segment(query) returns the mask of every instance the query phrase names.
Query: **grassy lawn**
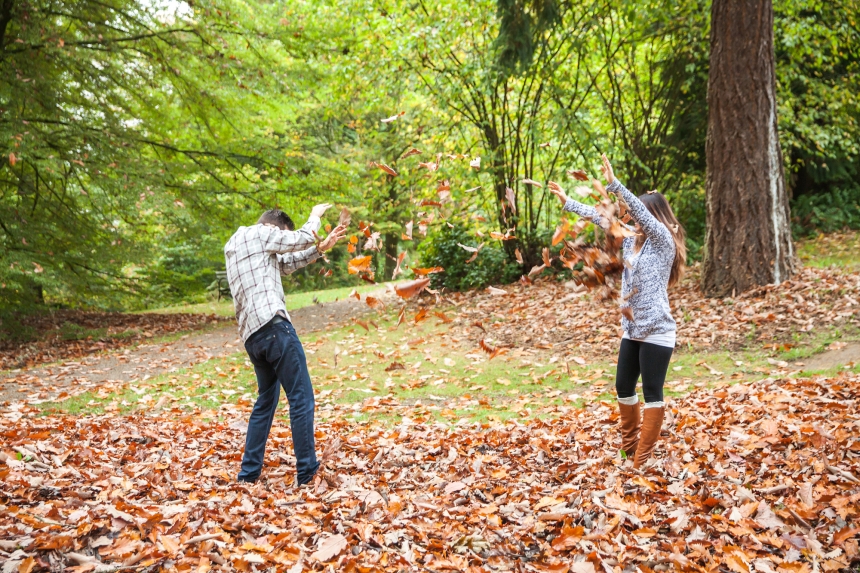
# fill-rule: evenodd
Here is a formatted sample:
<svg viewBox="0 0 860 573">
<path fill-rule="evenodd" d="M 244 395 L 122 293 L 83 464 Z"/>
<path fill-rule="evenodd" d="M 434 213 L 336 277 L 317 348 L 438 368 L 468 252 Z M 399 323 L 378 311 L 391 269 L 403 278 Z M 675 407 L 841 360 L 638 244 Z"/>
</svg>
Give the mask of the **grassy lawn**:
<svg viewBox="0 0 860 573">
<path fill-rule="evenodd" d="M 549 416 L 559 408 L 579 407 L 586 401 L 614 398 L 615 355 L 594 357 L 592 362 L 578 365 L 560 350 L 513 349 L 492 359 L 471 340 L 458 339 L 441 320 L 435 317 L 413 324 L 414 312 L 407 312 L 407 323 L 396 327 L 397 313 L 391 308 L 368 321 L 369 331 L 355 323 L 306 336 L 303 340 L 317 397 L 317 417 L 322 421 L 334 419 L 389 422 L 408 418 L 417 420 L 501 422 L 512 417 Z M 231 356 L 214 359 L 189 370 L 158 376 L 115 393 L 104 391 L 87 393 L 60 403 L 43 405 L 46 412 L 91 413 L 144 411 L 152 413 L 170 411 L 177 416 L 195 414 L 209 419 L 231 417 L 244 419 L 257 394 L 253 370 L 243 352 Z M 666 396 L 679 396 L 698 389 L 763 379 L 833 374 L 839 367 L 823 372 L 808 372 L 802 360 L 825 349 L 834 340 L 860 339 L 858 332 L 835 329 L 799 336 L 795 345 L 753 347 L 740 351 L 677 350 L 667 375 Z"/>
<path fill-rule="evenodd" d="M 822 235 L 797 242 L 796 246 L 798 255 L 805 266 L 810 266 L 826 268 L 833 266 L 851 271 L 860 270 L 860 231 L 849 231 L 844 233 L 834 233 L 826 235 Z"/>
<path fill-rule="evenodd" d="M 386 422 L 403 420 L 456 422 L 461 420 L 497 423 L 512 418 L 549 416 L 563 408 L 578 407 L 591 400 L 614 399 L 615 354 L 588 357 L 589 363 L 578 363 L 563 349 L 515 348 L 492 359 L 477 346 L 478 335 L 464 338 L 431 312 L 426 320 L 414 324 L 415 310 L 407 311 L 405 324 L 396 327 L 398 308 L 390 308 L 367 319 L 368 330 L 356 322 L 302 337 L 316 393 L 318 419 Z M 46 412 L 90 413 L 143 411 L 152 413 L 169 412 L 178 417 L 192 414 L 209 419 L 231 417 L 244 420 L 257 395 L 253 369 L 243 352 L 212 360 L 188 370 L 159 376 L 119 391 L 89 392 L 60 403 L 41 405 Z M 832 342 L 860 340 L 858 328 L 849 326 L 796 334 L 792 343 L 777 345 L 751 341 L 746 348 L 738 351 L 677 348 L 667 376 L 666 396 L 680 396 L 699 388 L 709 388 L 763 379 L 835 374 L 842 366 L 823 371 L 809 371 L 804 361 L 825 350 Z M 798 243 L 798 252 L 806 265 L 860 268 L 860 232 L 819 237 Z M 287 306 L 292 309 L 334 300 L 348 296 L 352 287 L 288 295 Z M 232 302 L 165 308 L 157 312 L 212 312 L 232 315 Z M 362 294 L 385 287 L 369 285 L 357 288 Z M 454 309 L 434 308 L 454 317 Z M 286 407 L 279 414 L 286 417 Z"/>
<path fill-rule="evenodd" d="M 354 289 L 362 294 L 385 289 L 387 283 L 381 283 L 376 285 L 362 285 L 355 287 L 346 287 L 298 293 L 286 294 L 285 298 L 287 309 L 292 310 L 309 306 L 313 304 L 330 302 L 346 298 Z M 176 305 L 169 307 L 140 311 L 146 313 L 153 313 L 170 314 L 181 313 L 204 314 L 214 314 L 218 316 L 234 316 L 233 302 L 229 299 L 223 299 L 219 301 L 209 301 L 201 303 Z"/>
</svg>

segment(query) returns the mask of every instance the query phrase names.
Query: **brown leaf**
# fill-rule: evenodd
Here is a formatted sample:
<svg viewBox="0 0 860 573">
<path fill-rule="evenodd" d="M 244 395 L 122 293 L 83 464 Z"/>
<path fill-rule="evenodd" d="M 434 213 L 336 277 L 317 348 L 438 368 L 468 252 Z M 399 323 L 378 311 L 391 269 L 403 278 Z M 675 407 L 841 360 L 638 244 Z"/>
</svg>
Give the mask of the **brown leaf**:
<svg viewBox="0 0 860 573">
<path fill-rule="evenodd" d="M 401 159 L 420 154 L 421 152 L 415 148 L 411 148 L 411 149 L 404 153 L 401 157 Z"/>
<path fill-rule="evenodd" d="M 405 299 L 410 298 L 418 294 L 430 284 L 431 278 L 424 278 L 422 279 L 418 279 L 411 281 L 397 284 L 394 288 L 397 295 Z"/>
<path fill-rule="evenodd" d="M 392 176 L 397 176 L 398 174 L 394 169 L 384 163 L 380 163 L 372 162 L 371 165 L 372 167 L 376 167 L 380 169 L 386 173 Z"/>
<path fill-rule="evenodd" d="M 585 171 L 578 169 L 572 170 L 567 170 L 568 175 L 579 181 L 589 181 L 590 177 Z"/>
<path fill-rule="evenodd" d="M 506 199 L 510 207 L 513 214 L 517 215 L 516 197 L 514 191 L 510 187 L 506 187 L 505 193 Z"/>
<path fill-rule="evenodd" d="M 351 217 L 350 213 L 348 209 L 344 207 L 340 212 L 338 224 L 339 226 L 348 227 L 351 221 Z"/>
</svg>

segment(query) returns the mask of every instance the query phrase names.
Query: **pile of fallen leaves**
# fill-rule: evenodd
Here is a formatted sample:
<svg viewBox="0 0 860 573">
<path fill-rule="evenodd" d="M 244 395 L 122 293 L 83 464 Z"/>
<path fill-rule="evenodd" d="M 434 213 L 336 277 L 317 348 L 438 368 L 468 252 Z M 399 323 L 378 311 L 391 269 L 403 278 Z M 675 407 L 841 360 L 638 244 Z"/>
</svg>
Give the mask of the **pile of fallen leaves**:
<svg viewBox="0 0 860 573">
<path fill-rule="evenodd" d="M 860 273 L 844 273 L 833 269 L 803 268 L 793 278 L 782 283 L 758 288 L 731 299 L 712 299 L 704 297 L 698 286 L 697 268 L 693 268 L 680 285 L 669 290 L 669 302 L 678 325 L 678 346 L 738 348 L 754 340 L 788 344 L 795 332 L 808 332 L 816 328 L 846 324 L 860 325 Z M 532 285 L 515 284 L 482 292 L 454 293 L 447 297 L 458 306 L 459 318 L 453 325 L 458 333 L 505 347 L 567 348 L 582 355 L 615 349 L 621 334 L 619 305 L 579 290 L 576 284 L 545 280 Z"/>
<path fill-rule="evenodd" d="M 18 334 L 22 331 L 32 333 L 31 337 L 0 340 L 0 370 L 26 367 L 63 360 L 77 358 L 106 350 L 121 348 L 137 344 L 144 340 L 177 332 L 196 330 L 216 322 L 233 319 L 214 315 L 192 314 L 129 314 L 117 312 L 94 312 L 71 310 L 60 310 L 52 312 L 26 315 L 16 318 Z M 104 333 L 96 338 L 86 335 L 87 331 L 95 331 Z"/>
<path fill-rule="evenodd" d="M 275 423 L 261 485 L 234 484 L 244 441 L 240 426 L 188 417 L 168 421 L 160 417 L 28 417 L 24 411 L 6 411 L 0 421 L 0 551 L 5 571 L 61 570 L 106 572 L 127 569 L 205 572 L 211 570 L 443 571 L 634 572 L 666 571 L 803 572 L 844 570 L 859 559 L 857 535 L 860 531 L 860 449 L 858 408 L 860 377 L 845 373 L 833 378 L 767 380 L 698 392 L 670 402 L 656 459 L 640 473 L 618 458 L 617 409 L 611 403 L 591 402 L 581 409 L 555 405 L 552 419 L 502 425 L 417 424 L 405 418 L 393 428 L 340 424 L 322 425 L 317 432 L 321 448 L 343 438 L 343 445 L 328 458 L 325 481 L 315 488 L 294 488 L 291 437 L 285 422 Z M 226 419 L 236 419 L 236 405 L 225 405 L 220 413 Z"/>
</svg>

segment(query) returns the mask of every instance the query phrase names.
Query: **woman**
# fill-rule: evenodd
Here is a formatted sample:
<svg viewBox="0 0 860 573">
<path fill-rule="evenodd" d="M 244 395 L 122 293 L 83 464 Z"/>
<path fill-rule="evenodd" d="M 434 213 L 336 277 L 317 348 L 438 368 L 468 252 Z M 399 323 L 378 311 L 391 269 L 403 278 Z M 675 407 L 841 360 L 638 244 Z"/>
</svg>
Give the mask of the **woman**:
<svg viewBox="0 0 860 573">
<path fill-rule="evenodd" d="M 615 179 L 609 159 L 602 155 L 602 170 L 607 183 L 607 190 L 614 193 L 624 200 L 635 223 L 637 236 L 626 238 L 623 243 L 625 268 L 622 279 L 622 299 L 632 312 L 632 320 L 622 316 L 623 335 L 618 357 L 616 384 L 620 415 L 622 439 L 621 456 L 634 459 L 634 467 L 639 467 L 650 458 L 660 434 L 664 415 L 663 386 L 676 339 L 676 325 L 669 305 L 667 288 L 678 282 L 683 274 L 686 258 L 685 233 L 664 196 L 652 191 L 638 198 Z M 557 184 L 552 183 L 549 190 L 561 200 L 564 209 L 590 219 L 599 226 L 601 218 L 594 208 L 570 199 Z M 636 391 L 636 383 L 641 373 L 645 403 L 642 413 Z"/>
</svg>

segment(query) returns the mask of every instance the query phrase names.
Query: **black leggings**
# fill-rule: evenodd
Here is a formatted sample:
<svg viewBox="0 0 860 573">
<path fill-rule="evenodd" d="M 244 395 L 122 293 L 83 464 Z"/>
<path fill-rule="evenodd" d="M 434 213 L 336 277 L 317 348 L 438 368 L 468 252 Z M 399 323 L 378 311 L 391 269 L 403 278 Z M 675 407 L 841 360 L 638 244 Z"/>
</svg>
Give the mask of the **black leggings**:
<svg viewBox="0 0 860 573">
<path fill-rule="evenodd" d="M 618 398 L 628 398 L 636 395 L 636 384 L 641 372 L 644 397 L 646 403 L 663 402 L 663 387 L 671 357 L 673 352 L 673 348 L 622 338 L 618 359 L 616 377 L 616 387 Z"/>
</svg>

